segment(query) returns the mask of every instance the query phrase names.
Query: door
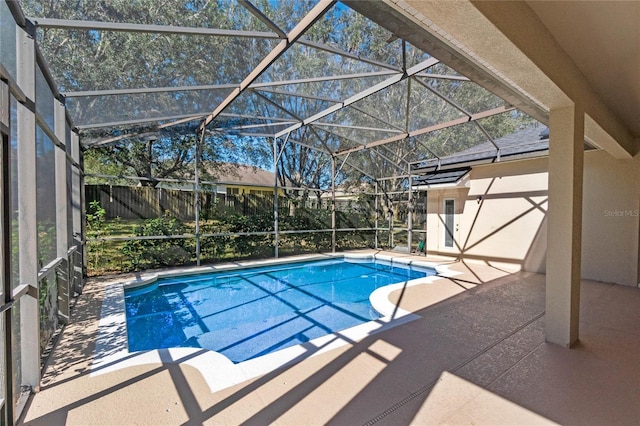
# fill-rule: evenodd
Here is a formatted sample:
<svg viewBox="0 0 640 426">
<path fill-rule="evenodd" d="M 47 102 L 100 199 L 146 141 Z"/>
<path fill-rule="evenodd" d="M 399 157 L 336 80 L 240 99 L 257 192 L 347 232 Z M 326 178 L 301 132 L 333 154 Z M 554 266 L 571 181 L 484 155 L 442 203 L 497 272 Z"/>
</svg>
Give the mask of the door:
<svg viewBox="0 0 640 426">
<path fill-rule="evenodd" d="M 444 199 L 444 247 L 449 248 L 454 248 L 454 240 L 455 218 L 455 199 Z"/>
</svg>

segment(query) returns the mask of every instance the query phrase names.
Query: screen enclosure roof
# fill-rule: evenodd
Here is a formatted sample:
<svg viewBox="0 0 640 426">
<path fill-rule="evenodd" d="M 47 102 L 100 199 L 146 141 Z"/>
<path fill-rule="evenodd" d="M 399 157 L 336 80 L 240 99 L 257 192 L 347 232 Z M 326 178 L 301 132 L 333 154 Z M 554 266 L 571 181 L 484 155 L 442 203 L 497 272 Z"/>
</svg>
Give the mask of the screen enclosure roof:
<svg viewBox="0 0 640 426">
<path fill-rule="evenodd" d="M 430 54 L 399 37 L 350 7 L 352 2 L 263 0 L 254 2 L 237 0 L 201 1 L 63 1 L 21 0 L 20 5 L 28 19 L 35 24 L 38 44 L 85 148 L 107 146 L 131 139 L 176 134 L 206 134 L 260 141 L 277 139 L 325 152 L 348 164 L 386 164 L 362 172 L 377 177 L 406 173 L 416 163 L 451 155 L 485 143 L 500 151 L 494 140 L 537 122 Z"/>
</svg>

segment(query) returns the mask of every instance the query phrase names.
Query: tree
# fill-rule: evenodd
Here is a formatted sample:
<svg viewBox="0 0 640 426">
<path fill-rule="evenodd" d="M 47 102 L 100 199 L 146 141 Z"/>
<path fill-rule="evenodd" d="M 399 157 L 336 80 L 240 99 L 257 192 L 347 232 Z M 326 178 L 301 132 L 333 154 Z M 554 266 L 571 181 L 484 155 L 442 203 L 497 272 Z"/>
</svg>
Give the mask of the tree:
<svg viewBox="0 0 640 426">
<path fill-rule="evenodd" d="M 170 87 L 223 84 L 240 81 L 272 48 L 274 41 L 260 39 L 210 36 L 191 36 L 156 33 L 57 29 L 45 28 L 38 31 L 38 43 L 61 90 L 66 92 L 157 87 Z M 199 121 L 167 130 L 159 130 L 158 126 L 145 124 L 120 125 L 81 131 L 81 141 L 85 143 L 115 136 L 128 136 L 109 146 L 87 150 L 86 172 L 98 174 L 133 175 L 140 177 L 142 185 L 156 185 L 156 178 L 183 177 L 193 169 L 194 149 Z M 98 0 L 84 3 L 73 0 L 45 1 L 31 0 L 22 5 L 28 16 L 101 21 L 108 22 L 115 20 L 129 23 L 173 25 L 266 31 L 266 26 L 238 4 L 199 0 L 184 2 L 158 2 L 154 0 Z M 209 113 L 227 93 L 228 89 L 207 89 L 67 98 L 67 104 L 76 123 L 87 124 L 133 120 L 184 114 Z M 238 157 L 229 146 L 228 139 L 218 135 L 206 135 L 202 159 L 212 165 Z M 214 167 L 207 167 L 205 173 L 214 171 Z"/>
<path fill-rule="evenodd" d="M 209 129 L 203 149 L 204 161 L 217 162 L 245 160 L 262 165 L 273 164 L 272 139 L 250 135 L 250 126 L 270 125 L 268 131 L 287 129 L 278 120 L 301 122 L 390 77 L 386 75 L 316 81 L 309 78 L 407 69 L 429 58 L 428 54 L 411 46 L 368 19 L 338 2 L 304 34 L 302 42 L 292 46 L 258 77 L 257 83 L 283 83 L 271 87 L 248 87 L 222 112 L 236 116 L 218 116 Z M 249 36 L 237 37 L 179 35 L 160 33 L 44 29 L 38 35 L 40 45 L 61 88 L 66 91 L 231 84 L 238 85 L 280 40 Z M 502 101 L 439 63 L 422 75 L 411 76 L 293 131 L 282 152 L 276 172 L 281 185 L 325 190 L 331 181 L 331 156 L 326 153 L 352 148 L 498 106 Z M 260 31 L 273 30 L 236 2 L 205 0 L 158 2 L 154 0 L 98 0 L 90 2 L 30 0 L 23 4 L 28 15 L 77 19 Z M 88 164 L 134 174 L 153 186 L 155 178 L 183 177 L 193 166 L 197 123 L 169 133 L 159 132 L 159 127 L 134 125 L 83 132 L 84 139 L 127 134 L 120 144 L 97 149 Z M 361 181 L 365 175 L 380 177 L 403 173 L 409 162 L 453 153 L 488 140 L 485 131 L 496 139 L 526 122 L 521 115 L 505 114 L 474 122 L 379 146 L 350 156 L 337 178 Z M 68 103 L 76 119 L 85 123 L 141 119 L 183 114 L 205 114 L 211 112 L 233 89 L 218 88 L 71 98 Z M 311 2 L 258 0 L 253 4 L 283 30 L 289 32 L 312 7 Z M 406 179 L 390 180 L 390 191 L 407 189 Z M 306 199 L 309 191 L 290 195 Z"/>
</svg>

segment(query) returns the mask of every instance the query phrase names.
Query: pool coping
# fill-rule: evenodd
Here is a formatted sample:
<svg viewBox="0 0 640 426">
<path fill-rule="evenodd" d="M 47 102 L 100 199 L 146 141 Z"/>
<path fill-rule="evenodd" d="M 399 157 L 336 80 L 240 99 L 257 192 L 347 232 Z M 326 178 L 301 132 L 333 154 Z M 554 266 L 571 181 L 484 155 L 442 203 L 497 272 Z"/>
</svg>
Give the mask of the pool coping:
<svg viewBox="0 0 640 426">
<path fill-rule="evenodd" d="M 196 368 L 202 375 L 212 393 L 265 374 L 284 366 L 361 340 L 368 336 L 420 318 L 417 314 L 402 309 L 391 302 L 389 295 L 396 290 L 412 286 L 429 284 L 442 277 L 451 277 L 460 273 L 450 269 L 445 265 L 379 253 L 328 253 L 330 254 L 297 256 L 291 258 L 232 263 L 214 266 L 179 268 L 142 275 L 133 280 L 112 282 L 104 286 L 103 301 L 91 371 L 91 375 L 99 375 L 138 365 L 161 363 L 180 363 Z M 236 364 L 220 353 L 200 348 L 173 348 L 134 352 L 128 352 L 125 310 L 124 289 L 151 284 L 159 278 L 233 270 L 259 266 L 276 265 L 331 258 L 378 259 L 400 264 L 431 268 L 436 269 L 436 275 L 388 285 L 377 289 L 370 296 L 370 301 L 374 309 L 381 314 L 380 318 L 331 334 Z"/>
</svg>

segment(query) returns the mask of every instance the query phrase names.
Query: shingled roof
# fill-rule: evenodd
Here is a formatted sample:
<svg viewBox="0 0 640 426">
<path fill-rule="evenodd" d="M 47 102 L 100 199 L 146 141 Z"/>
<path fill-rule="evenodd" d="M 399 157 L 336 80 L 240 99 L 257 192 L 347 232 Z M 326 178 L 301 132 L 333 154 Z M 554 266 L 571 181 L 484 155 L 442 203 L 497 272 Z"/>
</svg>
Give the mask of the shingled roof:
<svg viewBox="0 0 640 426">
<path fill-rule="evenodd" d="M 275 174 L 273 172 L 249 165 L 237 164 L 222 168 L 222 170 L 216 169 L 216 180 L 218 183 L 231 184 L 238 184 L 255 186 L 274 187 Z"/>
<path fill-rule="evenodd" d="M 513 159 L 548 155 L 549 137 L 548 129 L 536 126 L 524 129 L 495 140 L 495 146 L 490 142 L 483 143 L 449 156 L 425 160 L 415 165 L 413 171 L 417 173 L 428 173 L 442 170 L 459 169 L 478 164 L 492 163 L 506 158 Z"/>
</svg>

